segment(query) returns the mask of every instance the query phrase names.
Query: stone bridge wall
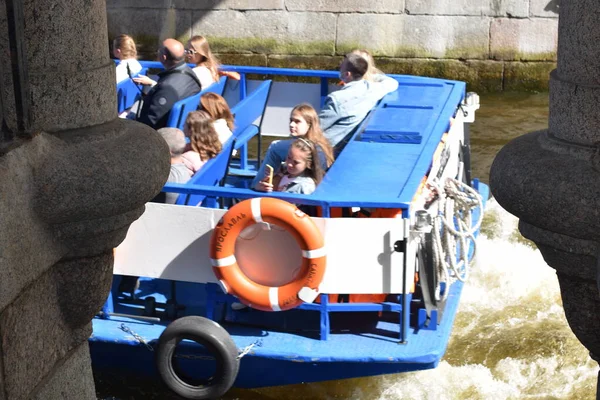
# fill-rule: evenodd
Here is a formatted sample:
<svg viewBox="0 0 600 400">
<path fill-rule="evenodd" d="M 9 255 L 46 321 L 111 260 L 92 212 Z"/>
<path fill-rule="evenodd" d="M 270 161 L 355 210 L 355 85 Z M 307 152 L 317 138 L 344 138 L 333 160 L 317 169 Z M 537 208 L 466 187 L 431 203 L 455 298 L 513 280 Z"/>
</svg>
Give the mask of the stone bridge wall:
<svg viewBox="0 0 600 400">
<path fill-rule="evenodd" d="M 354 48 L 366 48 L 375 55 L 379 67 L 387 72 L 428 75 L 469 81 L 471 88 L 481 91 L 520 90 L 547 90 L 548 72 L 554 68 L 556 59 L 558 0 L 319 0 L 146 0 L 107 0 L 109 37 L 128 32 L 137 40 L 145 57 L 152 57 L 160 38 L 173 36 L 183 40 L 198 34 L 208 37 L 212 47 L 224 63 L 272 66 L 301 66 L 321 68 L 337 68 L 340 56 Z"/>
</svg>

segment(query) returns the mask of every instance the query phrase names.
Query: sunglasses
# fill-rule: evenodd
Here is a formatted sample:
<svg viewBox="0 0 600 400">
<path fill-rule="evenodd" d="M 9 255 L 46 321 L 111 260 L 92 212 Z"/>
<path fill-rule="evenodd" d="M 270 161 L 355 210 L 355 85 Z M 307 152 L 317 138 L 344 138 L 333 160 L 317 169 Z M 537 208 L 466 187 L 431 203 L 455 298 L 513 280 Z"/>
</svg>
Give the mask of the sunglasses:
<svg viewBox="0 0 600 400">
<path fill-rule="evenodd" d="M 195 50 L 190 48 L 191 49 L 185 49 L 185 54 L 192 55 L 197 54 L 197 50 L 196 52 Z"/>
</svg>

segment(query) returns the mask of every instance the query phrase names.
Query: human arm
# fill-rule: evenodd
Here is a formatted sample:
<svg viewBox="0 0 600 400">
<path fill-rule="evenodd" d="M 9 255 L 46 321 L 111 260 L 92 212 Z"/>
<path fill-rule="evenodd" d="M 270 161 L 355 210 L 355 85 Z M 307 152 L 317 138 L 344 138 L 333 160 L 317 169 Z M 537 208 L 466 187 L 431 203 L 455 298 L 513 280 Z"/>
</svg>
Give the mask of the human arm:
<svg viewBox="0 0 600 400">
<path fill-rule="evenodd" d="M 281 152 L 280 148 L 285 147 L 285 141 L 276 141 L 272 142 L 267 151 L 264 159 L 257 173 L 252 182 L 251 187 L 257 190 L 265 191 L 266 190 L 261 190 L 262 186 L 256 187 L 264 179 L 265 173 L 265 166 L 268 164 L 275 168 L 280 165 L 283 160 L 280 154 Z M 287 154 L 287 147 L 285 150 L 285 154 Z"/>
<path fill-rule="evenodd" d="M 378 74 L 373 77 L 373 81 L 371 84 L 371 89 L 375 96 L 376 96 L 380 99 L 387 94 L 393 92 L 398 88 L 399 84 L 397 80 L 390 77 L 384 74 Z"/>
<path fill-rule="evenodd" d="M 158 83 L 157 82 L 147 76 L 143 75 L 138 75 L 137 77 L 133 78 L 132 78 L 135 83 L 140 84 L 146 86 L 154 86 Z"/>
</svg>

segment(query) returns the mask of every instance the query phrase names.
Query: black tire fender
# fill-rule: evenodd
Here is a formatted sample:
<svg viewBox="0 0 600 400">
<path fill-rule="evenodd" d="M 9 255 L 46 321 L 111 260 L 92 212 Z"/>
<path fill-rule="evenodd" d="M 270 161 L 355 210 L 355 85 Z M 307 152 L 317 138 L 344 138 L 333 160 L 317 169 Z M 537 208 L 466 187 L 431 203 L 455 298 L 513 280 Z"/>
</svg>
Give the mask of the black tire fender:
<svg viewBox="0 0 600 400">
<path fill-rule="evenodd" d="M 226 330 L 214 321 L 198 316 L 185 316 L 170 323 L 160 336 L 156 350 L 156 363 L 158 371 L 164 383 L 173 391 L 184 398 L 196 400 L 211 399 L 219 397 L 226 393 L 232 386 L 237 376 L 239 369 L 239 364 L 237 347 Z M 172 361 L 177 345 L 184 339 L 192 340 L 202 345 L 212 353 L 216 361 L 216 370 L 215 374 L 207 383 L 196 386 L 186 382 L 178 375 Z"/>
</svg>

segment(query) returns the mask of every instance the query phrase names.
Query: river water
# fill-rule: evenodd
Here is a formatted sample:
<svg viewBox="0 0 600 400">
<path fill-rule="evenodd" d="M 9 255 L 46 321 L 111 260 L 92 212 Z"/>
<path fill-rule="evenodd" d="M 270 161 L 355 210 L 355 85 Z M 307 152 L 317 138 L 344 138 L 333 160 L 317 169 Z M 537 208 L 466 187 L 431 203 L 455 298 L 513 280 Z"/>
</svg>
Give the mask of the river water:
<svg viewBox="0 0 600 400">
<path fill-rule="evenodd" d="M 517 399 L 595 399 L 598 365 L 589 359 L 587 351 L 577 340 L 567 324 L 561 304 L 558 282 L 553 269 L 547 266 L 534 246 L 518 234 L 516 219 L 505 211 L 492 199 L 489 204 L 478 245 L 478 255 L 463 293 L 459 310 L 446 355 L 436 369 L 420 372 L 264 389 L 230 391 L 224 399 L 230 400 L 321 399 L 376 399 L 385 400 L 406 399 L 417 400 L 470 399 L 502 400 Z M 525 133 L 547 128 L 548 94 L 501 93 L 481 96 L 481 106 L 471 130 L 473 176 L 488 183 L 489 169 L 496 153 L 511 139 Z M 127 399 L 173 398 L 156 394 L 131 397 L 131 392 Z"/>
</svg>

